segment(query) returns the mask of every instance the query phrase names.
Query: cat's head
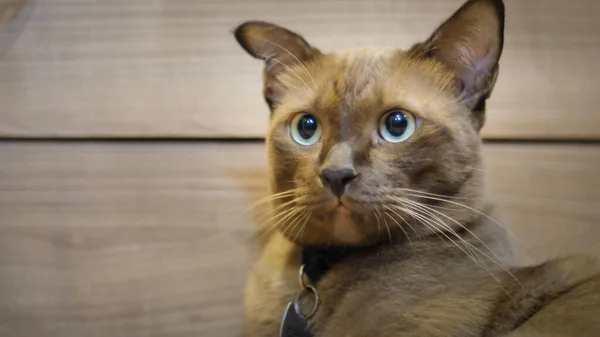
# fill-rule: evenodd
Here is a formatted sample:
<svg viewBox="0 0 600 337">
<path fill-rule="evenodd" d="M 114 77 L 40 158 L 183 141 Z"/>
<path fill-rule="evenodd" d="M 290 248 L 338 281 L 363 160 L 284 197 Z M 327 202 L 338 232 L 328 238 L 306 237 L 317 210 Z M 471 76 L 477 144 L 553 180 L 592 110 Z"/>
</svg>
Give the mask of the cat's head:
<svg viewBox="0 0 600 337">
<path fill-rule="evenodd" d="M 253 21 L 242 24 L 235 31 L 235 38 L 249 54 L 266 62 L 264 73 L 264 95 L 271 111 L 271 120 L 267 140 L 272 182 L 274 210 L 272 221 L 285 236 L 303 245 L 336 244 L 362 245 L 405 236 L 422 236 L 435 232 L 453 230 L 475 218 L 483 203 L 483 183 L 479 145 L 479 131 L 484 122 L 485 103 L 495 84 L 503 44 L 504 6 L 502 0 L 470 0 L 433 32 L 431 37 L 406 51 L 394 48 L 360 49 L 325 53 L 312 46 L 300 36 L 286 29 L 269 23 Z"/>
</svg>

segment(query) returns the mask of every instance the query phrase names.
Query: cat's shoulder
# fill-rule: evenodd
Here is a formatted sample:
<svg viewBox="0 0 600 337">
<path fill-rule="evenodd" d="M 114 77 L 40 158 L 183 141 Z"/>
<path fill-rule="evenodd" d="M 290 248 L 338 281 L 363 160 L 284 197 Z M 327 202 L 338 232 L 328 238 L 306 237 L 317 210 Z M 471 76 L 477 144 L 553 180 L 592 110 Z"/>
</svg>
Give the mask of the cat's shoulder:
<svg viewBox="0 0 600 337">
<path fill-rule="evenodd" d="M 565 291 L 574 286 L 580 283 L 596 277 L 600 277 L 600 261 L 594 257 L 583 255 L 572 255 L 559 258 L 551 259 L 537 266 L 524 268 L 520 271 L 522 279 L 532 286 L 538 284 L 547 291 Z"/>
<path fill-rule="evenodd" d="M 600 313 L 600 263 L 598 259 L 586 256 L 569 256 L 546 261 L 539 265 L 520 269 L 514 273 L 520 283 L 512 287 L 496 309 L 496 318 L 492 324 L 491 331 L 504 333 L 511 332 L 510 336 L 540 336 L 555 333 L 562 335 L 595 336 L 600 326 L 596 318 Z"/>
</svg>

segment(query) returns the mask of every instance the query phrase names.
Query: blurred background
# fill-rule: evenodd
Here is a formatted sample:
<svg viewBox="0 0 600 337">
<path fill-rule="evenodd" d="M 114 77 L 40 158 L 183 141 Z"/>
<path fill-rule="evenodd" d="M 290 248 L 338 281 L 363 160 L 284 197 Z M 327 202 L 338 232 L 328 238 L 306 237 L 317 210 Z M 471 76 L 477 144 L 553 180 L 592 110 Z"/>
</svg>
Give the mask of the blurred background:
<svg viewBox="0 0 600 337">
<path fill-rule="evenodd" d="M 0 336 L 14 337 L 145 336 L 241 336 L 243 283 L 254 253 L 252 213 L 239 210 L 268 191 L 263 139 L 269 114 L 261 96 L 262 63 L 249 57 L 235 42 L 231 30 L 245 19 L 268 20 L 296 31 L 322 50 L 386 44 L 404 49 L 429 36 L 433 29 L 462 4 L 460 0 L 0 0 Z M 499 80 L 488 106 L 488 120 L 483 133 L 490 192 L 503 214 L 502 220 L 521 238 L 529 255 L 523 261 L 539 261 L 559 254 L 586 253 L 600 256 L 600 91 L 600 0 L 507 0 L 506 39 Z"/>
</svg>

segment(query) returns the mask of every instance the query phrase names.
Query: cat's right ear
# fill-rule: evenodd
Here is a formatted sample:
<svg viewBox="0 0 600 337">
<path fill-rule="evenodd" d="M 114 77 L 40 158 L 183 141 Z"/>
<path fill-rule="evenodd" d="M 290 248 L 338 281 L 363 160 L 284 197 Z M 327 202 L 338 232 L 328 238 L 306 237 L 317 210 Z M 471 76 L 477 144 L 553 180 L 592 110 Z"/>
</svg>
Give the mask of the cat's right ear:
<svg viewBox="0 0 600 337">
<path fill-rule="evenodd" d="M 265 61 L 264 82 L 264 93 L 265 99 L 271 110 L 279 103 L 279 97 L 282 89 L 277 77 L 282 71 L 289 70 L 293 66 L 302 64 L 322 54 L 319 50 L 313 47 L 301 36 L 289 30 L 271 23 L 259 21 L 248 21 L 237 27 L 234 32 L 235 38 L 245 51 L 254 57 Z"/>
<path fill-rule="evenodd" d="M 432 58 L 440 62 L 453 72 L 457 81 L 461 100 L 473 113 L 476 122 L 477 128 L 481 128 L 485 119 L 485 102 L 493 90 L 499 71 L 499 60 L 503 50 L 505 8 L 502 0 L 468 0 L 464 5 L 440 26 L 436 30 L 428 40 L 413 47 L 412 53 Z"/>
</svg>

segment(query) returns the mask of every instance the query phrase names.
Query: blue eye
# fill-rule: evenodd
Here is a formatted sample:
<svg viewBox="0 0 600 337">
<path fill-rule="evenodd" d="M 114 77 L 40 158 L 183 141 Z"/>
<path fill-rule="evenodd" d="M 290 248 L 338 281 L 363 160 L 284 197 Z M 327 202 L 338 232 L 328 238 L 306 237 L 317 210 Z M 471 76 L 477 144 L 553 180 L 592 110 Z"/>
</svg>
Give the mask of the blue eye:
<svg viewBox="0 0 600 337">
<path fill-rule="evenodd" d="M 321 127 L 317 119 L 313 115 L 302 113 L 294 117 L 291 123 L 290 128 L 290 132 L 293 140 L 302 145 L 313 145 L 320 139 L 321 135 Z"/>
<path fill-rule="evenodd" d="M 379 129 L 380 136 L 388 142 L 397 143 L 405 141 L 413 135 L 416 129 L 416 120 L 412 114 L 398 110 L 394 110 L 385 114 L 381 119 Z"/>
</svg>

